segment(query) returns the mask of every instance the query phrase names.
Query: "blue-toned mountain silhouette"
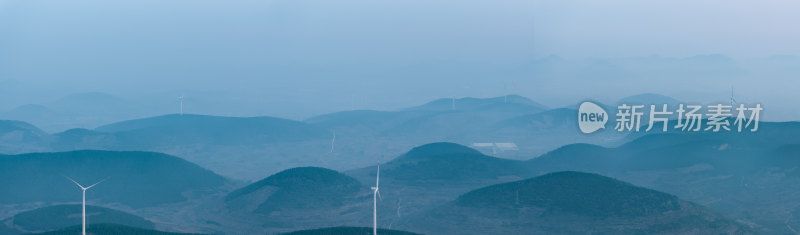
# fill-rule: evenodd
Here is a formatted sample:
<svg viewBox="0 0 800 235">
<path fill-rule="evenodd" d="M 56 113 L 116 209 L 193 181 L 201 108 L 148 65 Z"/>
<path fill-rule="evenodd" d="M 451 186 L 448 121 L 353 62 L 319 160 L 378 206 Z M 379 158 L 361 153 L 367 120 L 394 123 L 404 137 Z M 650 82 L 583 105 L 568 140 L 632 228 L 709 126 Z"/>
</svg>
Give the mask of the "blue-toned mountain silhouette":
<svg viewBox="0 0 800 235">
<path fill-rule="evenodd" d="M 226 179 L 194 164 L 173 156 L 149 152 L 129 152 L 85 150 L 81 151 L 11 155 L 0 155 L 0 189 L 4 192 L 15 192 L 0 195 L 0 203 L 57 202 L 75 202 L 81 200 L 81 190 L 65 177 L 70 177 L 87 186 L 102 180 L 108 179 L 87 192 L 87 200 L 91 202 L 117 203 L 134 207 L 156 206 L 161 204 L 187 201 L 191 195 L 200 195 L 218 191 L 229 182 Z"/>
<path fill-rule="evenodd" d="M 364 227 L 332 227 L 330 228 L 324 228 L 304 230 L 291 232 L 282 234 L 283 235 L 367 235 L 372 234 L 373 230 L 372 228 Z M 387 229 L 379 228 L 377 232 L 378 234 L 389 235 L 419 235 L 416 233 L 408 232 L 404 231 Z"/>
<path fill-rule="evenodd" d="M 39 208 L 32 210 L 19 213 L 10 218 L 5 219 L 3 223 L 10 230 L 16 230 L 21 233 L 44 232 L 57 230 L 81 224 L 82 209 L 80 204 L 64 204 Z M 109 223 L 148 229 L 153 229 L 155 224 L 145 219 L 135 215 L 121 211 L 103 207 L 88 205 L 86 206 L 87 216 L 87 221 L 91 224 L 100 224 Z"/>
<path fill-rule="evenodd" d="M 323 168 L 313 167 L 300 167 L 288 169 L 229 193 L 225 198 L 226 202 L 233 207 L 240 205 L 251 205 L 254 212 L 268 214 L 272 212 L 285 210 L 318 209 L 337 207 L 341 206 L 357 194 L 361 188 L 361 184 L 353 178 L 335 171 Z"/>
<path fill-rule="evenodd" d="M 651 93 L 644 93 L 625 97 L 617 101 L 617 105 L 625 104 L 630 105 L 644 105 L 648 110 L 650 105 L 655 105 L 658 111 L 662 106 L 663 104 L 667 104 L 669 109 L 677 108 L 678 104 L 681 104 L 682 102 L 678 100 L 671 97 L 659 94 Z"/>
<path fill-rule="evenodd" d="M 546 107 L 531 100 L 517 95 L 511 95 L 502 97 L 484 98 L 473 98 L 469 97 L 453 99 L 449 98 L 438 99 L 422 105 L 396 111 L 348 111 L 323 115 L 306 120 L 306 122 L 316 124 L 344 132 L 352 132 L 357 131 L 380 136 L 417 138 L 430 140 L 436 137 L 458 138 L 464 135 L 474 136 L 486 132 L 488 127 L 495 123 L 506 119 L 528 114 L 532 114 L 544 111 Z"/>
<path fill-rule="evenodd" d="M 328 131 L 300 122 L 277 118 L 267 117 L 255 117 L 249 118 L 227 117 L 196 115 L 176 115 L 175 114 L 127 121 L 107 125 L 96 128 L 96 132 L 113 133 L 118 140 L 118 145 L 145 148 L 151 148 L 155 146 L 170 145 L 207 144 L 226 145 L 244 145 L 271 142 L 287 142 L 329 137 Z"/>
<path fill-rule="evenodd" d="M 54 101 L 38 104 L 28 104 L 22 105 L 8 111 L 0 112 L 0 119 L 5 119 L 22 120 L 32 123 L 49 132 L 61 131 L 72 128 L 91 128 L 106 123 L 133 118 L 138 116 L 142 113 L 150 113 L 143 108 L 133 103 L 107 93 L 99 92 L 86 92 L 69 94 Z"/>
<path fill-rule="evenodd" d="M 406 153 L 380 165 L 381 172 L 380 189 L 383 196 L 383 202 L 378 204 L 378 210 L 386 215 L 379 217 L 379 224 L 388 224 L 395 223 L 414 214 L 434 207 L 473 189 L 499 183 L 522 179 L 535 174 L 526 167 L 524 162 L 487 156 L 476 150 L 462 145 L 444 142 L 427 144 L 414 148 Z M 363 168 L 349 171 L 346 173 L 358 179 L 365 185 L 374 185 L 377 170 L 376 166 Z"/>
<path fill-rule="evenodd" d="M 324 128 L 302 122 L 272 117 L 227 117 L 186 114 L 182 115 L 174 114 L 120 122 L 99 127 L 93 130 L 81 129 L 74 129 L 55 134 L 56 140 L 51 145 L 54 150 L 63 151 L 86 149 L 125 150 L 136 150 L 162 152 L 181 157 L 231 178 L 248 179 L 263 176 L 265 170 L 270 173 L 299 165 L 307 165 L 318 162 L 321 153 L 326 153 L 330 148 L 331 133 Z M 308 157 L 280 158 L 288 154 Z M 256 168 L 255 164 L 263 167 Z"/>
<path fill-rule="evenodd" d="M 454 143 L 441 142 L 428 144 L 417 147 L 394 159 L 381 165 L 382 179 L 386 181 L 402 182 L 406 184 L 422 185 L 428 183 L 444 182 L 457 183 L 461 182 L 465 183 L 484 180 L 490 181 L 505 177 L 518 177 L 531 174 L 519 161 L 497 158 L 485 155 L 474 149 Z M 376 166 L 351 171 L 347 173 L 366 179 L 374 178 Z"/>
<path fill-rule="evenodd" d="M 490 186 L 471 191 L 446 204 L 413 217 L 405 222 L 401 228 L 414 228 L 426 233 L 437 234 L 548 234 L 606 233 L 615 234 L 652 234 L 656 233 L 667 234 L 696 233 L 713 234 L 749 233 L 742 226 L 702 207 L 682 200 L 675 196 L 657 191 L 639 187 L 601 175 L 578 172 L 557 172 L 533 178 Z"/>
<path fill-rule="evenodd" d="M 39 151 L 43 151 L 49 149 L 48 144 L 50 137 L 48 134 L 36 127 L 28 123 L 20 121 L 0 120 L 0 153 L 19 153 Z"/>
<path fill-rule="evenodd" d="M 234 216 L 262 226 L 269 231 L 287 232 L 307 228 L 316 228 L 336 226 L 353 223 L 366 220 L 371 211 L 372 195 L 368 187 L 363 187 L 361 183 L 354 178 L 330 169 L 315 167 L 299 167 L 285 170 L 231 192 L 224 199 L 226 209 Z"/>
<path fill-rule="evenodd" d="M 129 226 L 114 224 L 91 224 L 87 225 L 86 234 L 104 234 L 127 235 L 202 235 L 198 233 L 188 233 L 166 232 L 157 230 L 133 227 Z M 78 225 L 54 231 L 39 233 L 34 233 L 37 235 L 63 235 L 80 234 L 82 229 L 80 225 Z"/>
<path fill-rule="evenodd" d="M 500 110 L 507 108 L 516 107 L 522 109 L 528 109 L 536 111 L 546 110 L 547 107 L 524 97 L 517 95 L 509 95 L 505 96 L 488 98 L 471 98 L 473 97 L 456 98 L 454 103 L 452 98 L 443 98 L 435 100 L 419 106 L 408 108 L 405 110 L 422 111 L 452 111 L 455 103 L 455 110 L 464 110 L 468 111 L 477 110 L 487 110 L 496 109 Z"/>
<path fill-rule="evenodd" d="M 758 132 L 689 132 L 671 131 L 667 133 L 641 134 L 631 134 L 632 141 L 614 148 L 582 144 L 568 145 L 527 161 L 527 165 L 538 174 L 559 171 L 583 171 L 604 174 L 639 185 L 670 193 L 711 208 L 737 221 L 744 221 L 751 227 L 765 233 L 777 233 L 792 232 L 786 225 L 796 226 L 800 221 L 786 220 L 784 200 L 773 195 L 795 195 L 800 189 L 800 180 L 794 177 L 799 163 L 796 159 L 797 139 L 800 134 L 800 126 L 794 122 L 777 123 L 761 122 Z M 753 211 L 761 211 L 757 216 Z"/>
</svg>

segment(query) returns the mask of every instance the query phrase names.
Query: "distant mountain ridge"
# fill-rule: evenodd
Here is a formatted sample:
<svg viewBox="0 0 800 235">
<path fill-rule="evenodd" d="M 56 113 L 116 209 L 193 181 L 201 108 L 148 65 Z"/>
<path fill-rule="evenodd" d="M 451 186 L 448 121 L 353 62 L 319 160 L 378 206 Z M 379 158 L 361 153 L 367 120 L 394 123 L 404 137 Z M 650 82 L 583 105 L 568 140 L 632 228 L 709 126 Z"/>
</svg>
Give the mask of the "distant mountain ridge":
<svg viewBox="0 0 800 235">
<path fill-rule="evenodd" d="M 85 92 L 81 93 L 75 93 L 64 96 L 52 101 L 38 104 L 24 104 L 10 110 L 0 111 L 0 119 L 9 119 L 22 120 L 27 122 L 34 123 L 41 128 L 50 132 L 60 131 L 72 128 L 88 128 L 116 120 L 133 118 L 144 113 L 149 113 L 139 107 L 134 103 L 110 94 L 101 92 Z"/>
<path fill-rule="evenodd" d="M 458 98 L 456 110 L 444 108 L 447 98 L 417 106 L 418 110 L 379 111 L 359 110 L 334 113 L 299 121 L 267 117 L 225 117 L 187 114 L 183 115 L 174 114 L 130 120 L 106 125 L 93 129 L 74 129 L 50 135 L 45 133 L 42 140 L 22 138 L 25 143 L 9 142 L 5 146 L 0 141 L 0 149 L 9 153 L 57 151 L 88 149 L 117 150 L 138 150 L 162 152 L 181 157 L 232 178 L 246 180 L 257 180 L 268 174 L 297 166 L 316 165 L 339 169 L 350 169 L 374 163 L 374 156 L 382 154 L 400 155 L 409 148 L 435 142 L 450 142 L 467 145 L 474 143 L 509 143 L 517 146 L 515 150 L 499 151 L 494 148 L 478 148 L 482 153 L 501 158 L 521 160 L 543 154 L 568 144 L 579 142 L 609 147 L 623 144 L 646 133 L 623 133 L 612 131 L 603 131 L 587 136 L 577 129 L 577 112 L 574 107 L 540 110 L 535 102 L 520 96 L 511 95 L 488 98 Z M 659 94 L 640 94 L 623 99 L 645 102 L 674 99 Z M 254 163 L 264 166 L 268 169 L 256 168 Z M 606 129 L 613 127 L 613 122 L 609 122 Z M 296 156 L 288 159 L 280 156 Z M 767 130 L 768 123 L 762 123 Z M 463 106 L 457 107 L 460 100 Z M 253 164 L 240 164 L 247 161 Z"/>
<path fill-rule="evenodd" d="M 271 117 L 228 117 L 186 114 L 182 115 L 174 114 L 126 121 L 103 126 L 94 130 L 74 129 L 55 134 L 55 140 L 50 146 L 57 151 L 67 151 L 81 149 L 127 150 L 139 150 L 168 153 L 189 160 L 228 177 L 240 179 L 249 179 L 263 175 L 264 168 L 255 166 L 254 162 L 264 167 L 270 173 L 289 167 L 311 164 L 321 157 L 318 153 L 326 153 L 330 148 L 329 143 L 332 133 L 324 128 L 314 125 L 296 121 Z M 278 160 L 277 156 L 288 155 L 304 155 L 308 157 L 284 158 Z"/>
<path fill-rule="evenodd" d="M 149 118 L 126 121 L 107 125 L 96 128 L 95 131 L 115 134 L 119 138 L 122 145 L 129 145 L 129 141 L 135 141 L 144 138 L 153 141 L 145 145 L 176 143 L 182 144 L 203 141 L 208 141 L 220 144 L 252 144 L 260 141 L 273 142 L 286 142 L 329 137 L 328 131 L 300 122 L 284 119 L 269 117 L 257 117 L 247 118 L 194 115 L 187 114 L 183 115 L 173 114 Z"/>
<path fill-rule="evenodd" d="M 49 148 L 47 143 L 51 140 L 50 135 L 35 126 L 25 122 L 20 121 L 0 120 L 0 149 L 1 153 L 12 153 L 10 154 L 41 151 L 45 151 Z"/>
<path fill-rule="evenodd" d="M 517 95 L 509 95 L 505 96 L 486 98 L 475 98 L 471 97 L 457 98 L 441 98 L 422 105 L 404 109 L 406 111 L 438 111 L 461 110 L 473 110 L 486 108 L 490 106 L 519 105 L 518 107 L 524 107 L 529 109 L 544 110 L 548 108 L 541 104 L 535 102 L 527 98 Z"/>
<path fill-rule="evenodd" d="M 650 105 L 656 105 L 657 109 L 661 107 L 661 105 L 666 104 L 670 107 L 677 107 L 677 105 L 683 103 L 678 100 L 671 97 L 659 94 L 651 93 L 645 93 L 643 94 L 639 94 L 622 98 L 615 104 L 619 105 L 623 104 L 632 105 L 645 105 L 648 109 Z"/>
</svg>

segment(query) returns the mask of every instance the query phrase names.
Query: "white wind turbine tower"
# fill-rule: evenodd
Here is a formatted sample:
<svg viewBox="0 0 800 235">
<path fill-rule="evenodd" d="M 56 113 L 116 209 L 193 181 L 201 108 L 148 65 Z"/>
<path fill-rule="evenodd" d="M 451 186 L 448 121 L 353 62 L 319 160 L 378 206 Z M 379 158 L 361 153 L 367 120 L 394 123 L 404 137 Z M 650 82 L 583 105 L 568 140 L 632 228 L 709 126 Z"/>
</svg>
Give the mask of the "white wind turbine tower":
<svg viewBox="0 0 800 235">
<path fill-rule="evenodd" d="M 333 131 L 332 141 L 331 142 L 331 146 L 330 153 L 333 153 L 334 151 L 336 137 L 336 133 L 337 132 Z"/>
<path fill-rule="evenodd" d="M 380 164 L 378 164 L 377 167 L 376 183 L 375 187 L 371 187 L 374 193 L 373 198 L 373 235 L 377 235 L 377 200 L 380 196 L 379 189 L 379 182 L 380 168 Z"/>
<path fill-rule="evenodd" d="M 83 196 L 82 203 L 82 235 L 86 235 L 86 191 L 91 188 L 102 182 L 106 180 L 106 179 L 99 181 L 98 182 L 87 187 L 84 187 L 80 184 L 71 178 L 64 176 L 68 179 L 74 183 L 79 187 L 81 188 Z"/>
<path fill-rule="evenodd" d="M 401 199 L 398 199 L 396 203 L 397 211 L 397 217 L 400 218 L 401 216 L 400 210 L 401 208 Z"/>
<path fill-rule="evenodd" d="M 182 95 L 178 97 L 180 105 L 179 113 L 182 117 L 183 111 L 183 105 L 184 95 Z"/>
<path fill-rule="evenodd" d="M 735 99 L 734 98 L 733 91 L 733 87 L 731 84 L 731 89 L 730 100 L 731 106 L 733 109 L 736 103 L 737 103 Z"/>
</svg>

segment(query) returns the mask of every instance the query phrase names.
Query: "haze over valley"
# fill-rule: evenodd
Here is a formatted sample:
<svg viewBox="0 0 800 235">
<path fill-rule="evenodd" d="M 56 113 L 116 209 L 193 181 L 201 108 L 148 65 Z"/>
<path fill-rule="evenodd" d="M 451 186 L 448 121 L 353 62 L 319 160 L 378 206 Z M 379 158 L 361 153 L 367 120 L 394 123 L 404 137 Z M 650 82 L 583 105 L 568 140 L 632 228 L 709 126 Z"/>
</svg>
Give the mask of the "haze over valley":
<svg viewBox="0 0 800 235">
<path fill-rule="evenodd" d="M 800 230 L 800 104 L 797 94 L 800 60 L 799 1 L 670 1 L 414 0 L 392 1 L 346 0 L 262 0 L 256 1 L 164 0 L 0 0 L 0 235 L 43 234 L 185 235 L 190 234 L 380 235 L 589 234 L 798 234 Z"/>
</svg>

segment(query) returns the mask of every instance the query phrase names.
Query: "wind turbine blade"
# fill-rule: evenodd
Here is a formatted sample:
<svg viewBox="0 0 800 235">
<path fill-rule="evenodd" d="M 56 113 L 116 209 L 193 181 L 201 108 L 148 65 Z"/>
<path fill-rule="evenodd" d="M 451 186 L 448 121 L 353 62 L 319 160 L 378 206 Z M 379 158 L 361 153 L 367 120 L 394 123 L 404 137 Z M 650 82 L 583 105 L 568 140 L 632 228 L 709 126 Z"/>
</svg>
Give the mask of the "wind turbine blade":
<svg viewBox="0 0 800 235">
<path fill-rule="evenodd" d="M 86 189 L 83 186 L 73 179 L 69 177 L 64 175 L 64 177 L 71 181 L 82 189 Z"/>
<path fill-rule="evenodd" d="M 382 198 L 380 193 L 379 190 L 377 190 L 375 191 L 379 199 L 382 201 Z"/>
<path fill-rule="evenodd" d="M 103 179 L 102 180 L 97 182 L 97 183 L 91 185 L 86 188 L 87 190 L 104 181 L 108 179 L 110 177 L 107 177 Z"/>
</svg>

